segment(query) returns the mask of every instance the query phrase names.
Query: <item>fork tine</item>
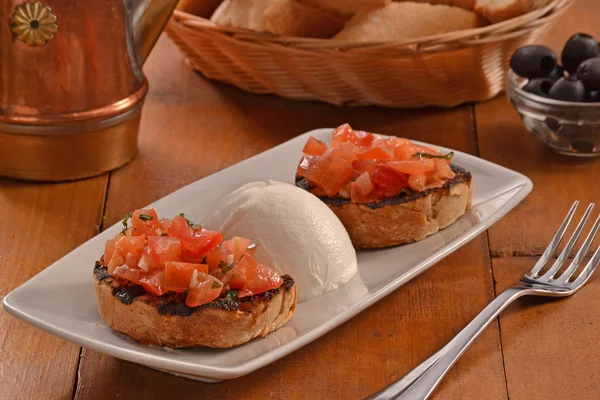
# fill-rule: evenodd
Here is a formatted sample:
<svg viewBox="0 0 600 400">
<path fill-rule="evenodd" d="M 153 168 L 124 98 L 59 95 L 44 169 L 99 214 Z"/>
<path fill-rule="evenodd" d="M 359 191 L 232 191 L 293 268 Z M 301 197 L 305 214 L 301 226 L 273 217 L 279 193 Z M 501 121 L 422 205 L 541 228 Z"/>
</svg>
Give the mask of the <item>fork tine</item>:
<svg viewBox="0 0 600 400">
<path fill-rule="evenodd" d="M 535 278 L 537 274 L 543 267 L 552 255 L 561 241 L 568 226 L 579 204 L 579 201 L 575 201 L 562 224 L 550 243 L 538 261 L 526 276 L 530 278 Z"/>
<path fill-rule="evenodd" d="M 586 283 L 600 263 L 600 245 L 596 250 L 592 258 L 584 268 L 581 272 L 578 278 L 574 281 L 571 284 L 572 289 L 576 290 L 584 284 Z"/>
<path fill-rule="evenodd" d="M 589 234 L 585 240 L 582 246 L 568 268 L 560 277 L 556 279 L 555 283 L 559 285 L 564 285 L 571 277 L 577 268 L 578 268 L 581 261 L 585 256 L 595 238 L 600 227 L 600 215 L 596 220 Z"/>
<path fill-rule="evenodd" d="M 594 203 L 591 203 L 587 208 L 582 218 L 576 228 L 573 234 L 567 243 L 565 247 L 557 259 L 552 266 L 542 277 L 542 279 L 551 279 L 555 275 L 569 255 L 580 236 L 582 232 L 584 227 L 588 220 L 594 207 Z"/>
</svg>

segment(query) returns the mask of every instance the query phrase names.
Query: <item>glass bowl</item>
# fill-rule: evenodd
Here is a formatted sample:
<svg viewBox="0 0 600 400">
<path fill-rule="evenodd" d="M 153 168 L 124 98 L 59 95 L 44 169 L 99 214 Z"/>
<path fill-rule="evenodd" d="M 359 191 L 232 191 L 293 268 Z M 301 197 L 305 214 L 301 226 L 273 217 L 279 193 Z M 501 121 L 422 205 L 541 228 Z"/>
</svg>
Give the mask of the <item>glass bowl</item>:
<svg viewBox="0 0 600 400">
<path fill-rule="evenodd" d="M 586 157 L 600 156 L 600 102 L 591 103 L 558 101 L 526 92 L 520 88 L 527 83 L 527 79 L 519 77 L 511 70 L 508 75 L 507 94 L 509 101 L 518 112 L 526 128 L 547 145 L 559 153 L 571 156 Z"/>
</svg>

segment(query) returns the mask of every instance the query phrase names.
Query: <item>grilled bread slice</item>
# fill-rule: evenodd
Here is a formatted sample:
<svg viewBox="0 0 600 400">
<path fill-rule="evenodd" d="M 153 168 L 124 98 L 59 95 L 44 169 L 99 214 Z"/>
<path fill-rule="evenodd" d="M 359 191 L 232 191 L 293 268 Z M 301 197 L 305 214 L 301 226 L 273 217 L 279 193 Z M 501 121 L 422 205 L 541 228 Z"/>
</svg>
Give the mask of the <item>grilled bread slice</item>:
<svg viewBox="0 0 600 400">
<path fill-rule="evenodd" d="M 97 261 L 93 272 L 98 311 L 104 322 L 113 329 L 141 343 L 172 348 L 212 347 L 217 348 L 227 348 L 243 344 L 256 337 L 263 337 L 284 325 L 294 312 L 296 304 L 296 288 L 294 280 L 288 275 L 282 276 L 283 284 L 278 288 L 256 295 L 239 299 L 223 297 L 198 307 L 191 308 L 185 305 L 183 294 L 174 293 L 158 296 L 149 295 L 140 285 L 131 285 L 112 277 L 101 263 Z"/>
<path fill-rule="evenodd" d="M 394 246 L 419 241 L 435 233 L 451 224 L 471 207 L 472 189 L 472 177 L 469 172 L 455 165 L 451 164 L 455 177 L 446 181 L 443 187 L 436 189 L 430 189 L 422 192 L 406 191 L 397 196 L 371 203 L 353 203 L 346 199 L 339 197 L 320 197 L 339 218 L 348 232 L 354 246 L 358 249 L 380 248 Z M 296 177 L 296 185 L 310 192 L 315 187 L 304 178 Z"/>
</svg>

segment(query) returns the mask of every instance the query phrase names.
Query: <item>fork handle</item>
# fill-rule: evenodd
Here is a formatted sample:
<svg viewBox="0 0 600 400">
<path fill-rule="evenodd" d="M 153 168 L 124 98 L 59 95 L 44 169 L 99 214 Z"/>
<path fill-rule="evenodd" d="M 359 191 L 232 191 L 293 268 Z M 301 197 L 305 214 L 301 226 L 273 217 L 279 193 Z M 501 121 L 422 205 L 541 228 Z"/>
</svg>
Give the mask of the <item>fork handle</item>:
<svg viewBox="0 0 600 400">
<path fill-rule="evenodd" d="M 459 333 L 446 345 L 404 377 L 366 399 L 367 400 L 408 400 L 427 399 L 440 382 L 450 368 L 479 334 L 497 317 L 500 312 L 516 299 L 527 294 L 528 290 L 521 287 L 514 286 L 501 293 L 485 308 Z"/>
</svg>

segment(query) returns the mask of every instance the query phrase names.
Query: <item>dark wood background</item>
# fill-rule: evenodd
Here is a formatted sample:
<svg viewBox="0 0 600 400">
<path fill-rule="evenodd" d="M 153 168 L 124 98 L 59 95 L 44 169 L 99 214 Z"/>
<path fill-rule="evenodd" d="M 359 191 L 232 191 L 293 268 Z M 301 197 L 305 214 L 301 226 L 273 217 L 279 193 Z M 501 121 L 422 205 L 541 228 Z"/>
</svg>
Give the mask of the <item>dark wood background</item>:
<svg viewBox="0 0 600 400">
<path fill-rule="evenodd" d="M 0 179 L 0 298 L 131 210 L 154 201 L 187 184 L 272 147 L 310 129 L 349 122 L 356 128 L 417 139 L 465 151 L 528 175 L 536 185 L 530 196 L 517 208 L 478 238 L 350 321 L 297 352 L 248 376 L 219 384 L 207 384 L 176 377 L 81 348 L 33 328 L 0 310 L 0 399 L 152 399 L 156 398 L 317 399 L 359 399 L 371 394 L 411 370 L 449 340 L 498 294 L 530 268 L 575 198 L 585 203 L 600 199 L 600 161 L 568 158 L 552 153 L 527 132 L 503 95 L 484 103 L 463 105 L 454 109 L 399 110 L 375 108 L 341 108 L 317 103 L 288 101 L 269 96 L 251 95 L 226 85 L 209 82 L 190 70 L 173 44 L 163 36 L 144 68 L 152 86 L 143 113 L 138 157 L 123 169 L 87 180 L 56 184 L 24 183 Z M 600 283 L 597 276 L 583 291 L 566 301 L 521 300 L 502 314 L 465 353 L 434 394 L 435 399 L 597 399 L 600 392 Z M 600 1 L 579 0 L 557 25 L 547 43 L 558 51 L 570 35 L 580 30 L 600 37 Z"/>
</svg>

